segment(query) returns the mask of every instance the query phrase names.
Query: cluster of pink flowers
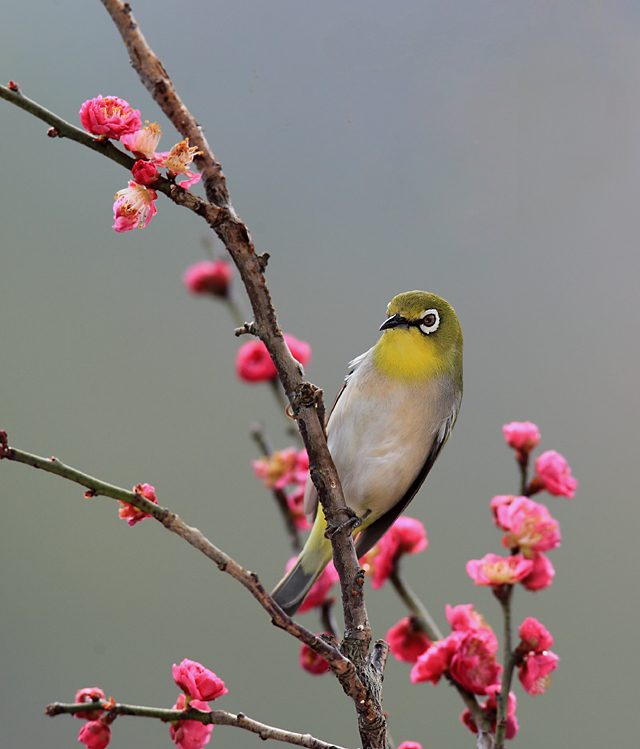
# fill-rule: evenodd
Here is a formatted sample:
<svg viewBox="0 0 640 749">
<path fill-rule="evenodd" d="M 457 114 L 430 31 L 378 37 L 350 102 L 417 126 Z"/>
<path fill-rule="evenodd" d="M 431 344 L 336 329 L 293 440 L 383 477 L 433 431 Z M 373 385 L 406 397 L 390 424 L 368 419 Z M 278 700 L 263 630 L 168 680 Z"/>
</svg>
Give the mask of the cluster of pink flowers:
<svg viewBox="0 0 640 749">
<path fill-rule="evenodd" d="M 81 728 L 78 739 L 82 743 L 89 749 L 104 749 L 109 745 L 111 737 L 111 729 L 109 723 L 102 717 L 104 709 L 100 708 L 99 709 L 75 713 L 73 717 L 82 719 L 86 721 Z M 105 695 L 102 689 L 95 687 L 78 690 L 75 697 L 75 704 L 81 704 L 103 702 L 106 700 Z"/>
<path fill-rule="evenodd" d="M 558 656 L 549 650 L 553 643 L 553 638 L 546 628 L 533 617 L 527 617 L 519 628 L 519 634 L 521 641 L 517 649 L 521 659 L 518 665 L 519 671 L 519 678 L 523 687 L 528 693 L 533 695 L 543 693 L 548 687 L 550 683 L 550 674 L 557 668 Z"/>
<path fill-rule="evenodd" d="M 239 350 L 236 359 L 236 372 L 238 377 L 245 382 L 254 383 L 275 380 L 277 376 L 277 371 L 263 342 L 258 340 L 252 340 L 243 344 Z M 284 338 L 293 357 L 304 367 L 311 358 L 311 348 L 309 344 L 299 340 L 288 334 L 284 334 Z"/>
<path fill-rule="evenodd" d="M 571 469 L 563 456 L 555 451 L 551 450 L 544 453 L 535 460 L 535 468 L 536 474 L 529 488 L 529 495 L 544 489 L 555 496 L 573 497 L 578 484 L 577 480 L 571 475 Z M 540 433 L 537 426 L 530 422 L 513 422 L 503 426 L 503 431 L 507 445 L 516 451 L 516 456 L 519 462 L 526 466 L 531 452 L 540 442 Z"/>
<path fill-rule="evenodd" d="M 179 185 L 187 189 L 200 180 L 201 175 L 192 171 L 190 167 L 194 157 L 199 154 L 196 147 L 189 147 L 188 138 L 178 143 L 168 152 L 156 152 L 162 133 L 156 122 L 142 126 L 139 110 L 133 110 L 127 102 L 117 97 L 99 97 L 83 102 L 80 112 L 81 123 L 86 130 L 96 136 L 121 141 L 125 148 L 133 153 L 137 160 L 132 169 L 134 179 L 128 182 L 128 187 L 116 193 L 114 207 L 114 229 L 119 232 L 146 227 L 156 212 L 157 193 L 151 186 L 159 177 L 159 168 L 165 168 L 171 179 L 182 175 L 186 178 Z"/>
<path fill-rule="evenodd" d="M 401 515 L 394 523 L 384 536 L 380 540 L 361 560 L 361 566 L 372 579 L 371 583 L 374 590 L 382 587 L 403 555 L 419 553 L 427 548 L 428 542 L 423 524 L 418 520 Z"/>
<path fill-rule="evenodd" d="M 269 456 L 252 461 L 254 472 L 257 478 L 263 481 L 266 487 L 283 491 L 292 518 L 298 529 L 305 530 L 310 527 L 303 510 L 304 491 L 309 471 L 309 460 L 306 450 L 297 451 L 293 446 L 280 451 L 276 451 Z"/>
<path fill-rule="evenodd" d="M 429 681 L 436 685 L 444 673 L 448 673 L 453 679 L 466 689 L 475 694 L 487 694 L 491 685 L 498 685 L 502 667 L 496 660 L 498 642 L 493 632 L 478 613 L 474 611 L 471 604 L 452 607 L 446 606 L 446 614 L 453 632 L 445 639 L 432 643 L 428 649 L 418 657 L 411 671 L 410 679 L 414 683 Z"/>
<path fill-rule="evenodd" d="M 202 261 L 191 266 L 186 270 L 183 276 L 183 282 L 188 291 L 195 295 L 202 295 L 207 294 L 216 297 L 227 298 L 233 273 L 231 264 L 223 259 L 212 261 Z"/>
<path fill-rule="evenodd" d="M 173 677 L 175 682 L 183 691 L 172 708 L 178 710 L 184 710 L 192 708 L 205 712 L 211 712 L 209 701 L 217 699 L 228 692 L 223 681 L 212 672 L 197 662 L 185 659 L 179 665 L 173 664 Z M 171 740 L 182 749 L 201 749 L 209 742 L 213 724 L 205 725 L 199 721 L 185 720 L 171 722 L 170 729 Z"/>
<path fill-rule="evenodd" d="M 119 510 L 119 517 L 126 520 L 131 527 L 141 521 L 151 516 L 133 505 L 119 500 L 121 506 Z M 149 484 L 145 483 L 136 485 L 133 489 L 134 493 L 138 494 L 149 500 L 157 505 L 157 499 L 155 493 L 155 487 Z"/>
</svg>

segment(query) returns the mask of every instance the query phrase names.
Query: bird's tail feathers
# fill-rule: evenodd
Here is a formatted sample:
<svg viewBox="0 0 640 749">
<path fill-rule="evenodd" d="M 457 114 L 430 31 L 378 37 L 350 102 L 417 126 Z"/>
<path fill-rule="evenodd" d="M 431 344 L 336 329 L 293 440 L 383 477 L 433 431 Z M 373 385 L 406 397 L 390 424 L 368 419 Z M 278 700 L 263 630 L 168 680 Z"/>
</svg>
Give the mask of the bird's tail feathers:
<svg viewBox="0 0 640 749">
<path fill-rule="evenodd" d="M 290 616 L 294 615 L 302 604 L 306 596 L 315 582 L 321 574 L 324 567 L 321 567 L 319 571 L 315 569 L 309 572 L 304 571 L 300 557 L 294 566 L 280 582 L 273 591 L 271 595 L 281 608 Z"/>
</svg>

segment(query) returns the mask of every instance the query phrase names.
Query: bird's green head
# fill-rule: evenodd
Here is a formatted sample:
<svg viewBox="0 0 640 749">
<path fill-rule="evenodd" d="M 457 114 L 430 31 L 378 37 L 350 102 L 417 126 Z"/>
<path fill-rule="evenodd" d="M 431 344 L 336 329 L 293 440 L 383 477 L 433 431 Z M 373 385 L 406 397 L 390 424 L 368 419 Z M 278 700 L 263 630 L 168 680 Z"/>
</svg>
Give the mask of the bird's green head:
<svg viewBox="0 0 640 749">
<path fill-rule="evenodd" d="M 387 318 L 380 328 L 383 334 L 374 348 L 374 361 L 377 368 L 391 377 L 413 381 L 422 381 L 447 374 L 462 384 L 462 358 L 463 342 L 461 330 L 455 311 L 445 300 L 433 294 L 420 291 L 412 291 L 400 294 L 392 299 L 387 308 Z"/>
</svg>

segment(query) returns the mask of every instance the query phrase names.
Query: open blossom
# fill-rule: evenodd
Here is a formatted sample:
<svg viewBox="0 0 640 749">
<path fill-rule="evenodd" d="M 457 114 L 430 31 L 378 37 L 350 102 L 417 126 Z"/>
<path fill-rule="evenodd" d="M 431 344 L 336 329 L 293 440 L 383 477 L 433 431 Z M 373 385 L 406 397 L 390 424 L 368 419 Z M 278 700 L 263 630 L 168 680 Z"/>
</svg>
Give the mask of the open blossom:
<svg viewBox="0 0 640 749">
<path fill-rule="evenodd" d="M 213 724 L 205 725 L 198 721 L 193 721 L 183 720 L 179 721 L 171 722 L 169 727 L 171 739 L 180 749 L 201 749 L 209 742 L 211 733 L 213 729 Z M 190 700 L 187 705 L 187 697 L 182 693 L 173 707 L 173 709 L 183 710 L 189 708 L 195 708 L 204 712 L 211 712 L 211 709 L 207 702 L 199 700 Z"/>
<path fill-rule="evenodd" d="M 549 687 L 551 682 L 550 675 L 557 667 L 557 663 L 560 659 L 556 654 L 550 651 L 544 651 L 540 653 L 530 652 L 518 666 L 519 670 L 519 678 L 525 691 L 533 695 L 542 693 Z"/>
<path fill-rule="evenodd" d="M 403 741 L 398 747 L 398 749 L 422 749 L 422 745 L 420 743 L 412 741 Z"/>
<path fill-rule="evenodd" d="M 446 616 L 453 631 L 463 631 L 471 629 L 479 629 L 483 628 L 490 629 L 481 614 L 473 609 L 473 604 L 463 604 L 451 607 L 448 603 L 445 608 Z"/>
<path fill-rule="evenodd" d="M 300 485 L 290 490 L 285 493 L 287 505 L 295 526 L 299 530 L 309 530 L 312 526 L 307 517 L 304 511 L 304 499 L 305 489 L 304 485 Z"/>
<path fill-rule="evenodd" d="M 297 451 L 293 446 L 279 451 L 275 451 L 271 455 L 252 461 L 252 464 L 256 477 L 263 481 L 267 488 L 283 489 L 290 483 L 302 484 L 306 482 L 309 466 L 308 456 L 306 450 Z"/>
<path fill-rule="evenodd" d="M 114 207 L 114 216 L 115 222 L 112 228 L 121 233 L 137 228 L 146 227 L 157 211 L 155 204 L 157 197 L 156 191 L 130 180 L 127 188 L 116 192 Z"/>
<path fill-rule="evenodd" d="M 87 688 L 79 690 L 78 691 L 75 696 L 75 703 L 91 703 L 99 700 L 103 701 L 106 699 L 103 690 L 97 688 Z M 97 710 L 75 713 L 73 717 L 92 721 L 97 720 L 103 712 L 102 708 Z"/>
<path fill-rule="evenodd" d="M 376 589 L 381 587 L 387 580 L 401 556 L 409 553 L 414 554 L 423 551 L 428 545 L 426 534 L 423 524 L 418 520 L 404 516 L 400 516 L 380 540 L 363 558 L 361 564 L 366 573 L 372 576 L 372 587 Z"/>
<path fill-rule="evenodd" d="M 202 261 L 187 268 L 183 276 L 183 282 L 188 291 L 194 294 L 210 294 L 217 297 L 227 298 L 233 272 L 231 264 L 225 260 L 220 259 L 215 261 Z"/>
<path fill-rule="evenodd" d="M 499 685 L 492 685 L 487 688 L 488 698 L 482 707 L 484 715 L 491 725 L 491 729 L 495 734 L 497 722 L 497 700 L 496 695 L 500 695 L 501 689 Z M 507 723 L 506 727 L 505 738 L 509 740 L 513 739 L 517 733 L 519 729 L 517 718 L 515 715 L 517 704 L 516 696 L 513 692 L 509 692 L 507 708 Z M 460 718 L 463 723 L 472 733 L 478 733 L 477 727 L 468 708 L 461 714 Z"/>
<path fill-rule="evenodd" d="M 490 629 L 479 629 L 453 633 L 449 637 L 456 637 L 457 643 L 456 649 L 452 656 L 449 668 L 451 676 L 466 689 L 476 694 L 485 694 L 489 686 L 499 683 L 499 678 L 502 671 L 502 666 L 496 662 L 496 653 L 498 646 L 497 639 Z"/>
<path fill-rule="evenodd" d="M 411 617 L 402 618 L 396 625 L 389 629 L 385 637 L 389 645 L 391 652 L 398 660 L 410 663 L 415 663 L 420 655 L 421 655 L 430 647 L 431 642 L 425 633 L 416 627 L 415 623 Z"/>
<path fill-rule="evenodd" d="M 162 132 L 157 123 L 147 124 L 143 127 L 138 126 L 138 129 L 122 137 L 121 141 L 125 148 L 139 157 L 145 157 L 148 159 L 155 159 L 155 152 L 161 138 Z"/>
<path fill-rule="evenodd" d="M 532 561 L 533 561 L 532 571 L 520 581 L 524 588 L 532 592 L 536 592 L 545 588 L 551 585 L 555 574 L 553 566 L 549 559 L 543 553 L 534 553 Z"/>
<path fill-rule="evenodd" d="M 238 377 L 246 382 L 254 383 L 272 380 L 277 377 L 276 369 L 269 355 L 265 345 L 260 340 L 251 340 L 242 345 L 238 352 L 236 359 L 236 372 Z M 292 355 L 302 366 L 306 366 L 311 357 L 311 348 L 308 343 L 295 339 L 292 335 L 284 334 L 284 338 Z"/>
<path fill-rule="evenodd" d="M 119 517 L 126 520 L 131 527 L 141 521 L 151 516 L 151 515 L 130 504 L 119 500 L 121 506 L 119 510 Z M 134 492 L 141 495 L 155 504 L 157 504 L 157 499 L 155 493 L 155 487 L 146 483 L 136 485 L 133 489 Z"/>
<path fill-rule="evenodd" d="M 156 162 L 161 166 L 167 169 L 170 175 L 175 176 L 183 174 L 188 178 L 179 183 L 181 187 L 187 189 L 200 180 L 201 175 L 189 169 L 194 157 L 203 152 L 197 150 L 197 147 L 189 147 L 188 138 L 172 147 L 171 151 L 156 154 Z"/>
<path fill-rule="evenodd" d="M 123 136 L 137 131 L 141 126 L 140 114 L 139 110 L 133 110 L 126 101 L 117 97 L 105 97 L 99 96 L 84 102 L 79 113 L 82 125 L 89 132 L 98 136 L 105 136 L 112 139 L 118 140 Z"/>
<path fill-rule="evenodd" d="M 320 675 L 328 671 L 329 667 L 328 663 L 321 657 L 308 647 L 306 644 L 302 643 L 299 658 L 299 663 L 301 668 L 311 674 L 316 675 Z"/>
<path fill-rule="evenodd" d="M 519 453 L 526 455 L 537 446 L 540 440 L 540 434 L 537 426 L 530 422 L 512 422 L 502 427 L 507 445 Z"/>
<path fill-rule="evenodd" d="M 173 664 L 173 677 L 175 682 L 190 699 L 209 701 L 214 700 L 228 692 L 223 680 L 214 673 L 197 662 L 188 659 L 184 659 L 179 665 Z"/>
<path fill-rule="evenodd" d="M 111 736 L 111 730 L 109 726 L 98 720 L 86 722 L 82 727 L 79 734 L 78 741 L 84 744 L 87 749 L 106 749 L 110 742 Z"/>
<path fill-rule="evenodd" d="M 545 506 L 525 497 L 518 497 L 507 506 L 500 506 L 497 511 L 498 525 L 509 532 L 502 539 L 503 546 L 507 548 L 518 548 L 526 558 L 531 559 L 535 552 L 544 552 L 559 546 L 561 539 L 558 521 L 552 518 Z"/>
<path fill-rule="evenodd" d="M 555 451 L 547 451 L 538 457 L 535 462 L 536 478 L 540 480 L 546 490 L 551 494 L 555 496 L 564 496 L 568 498 L 573 497 L 578 484 L 577 480 L 571 475 L 571 470 L 567 462 L 563 456 Z"/>
<path fill-rule="evenodd" d="M 553 637 L 545 627 L 536 619 L 532 617 L 528 617 L 523 622 L 518 631 L 521 641 L 518 649 L 528 652 L 533 651 L 538 653 L 549 649 L 553 644 Z"/>
<path fill-rule="evenodd" d="M 477 585 L 487 585 L 496 586 L 504 584 L 514 584 L 520 581 L 531 572 L 534 563 L 518 554 L 506 558 L 490 553 L 479 560 L 470 560 L 466 565 L 467 572 Z"/>
<path fill-rule="evenodd" d="M 485 694 L 491 685 L 498 684 L 502 668 L 496 661 L 498 642 L 494 634 L 477 612 L 473 611 L 471 604 L 453 607 L 447 606 L 447 616 L 454 630 L 448 637 L 434 643 L 419 657 L 411 671 L 411 682 L 431 681 L 435 685 L 444 673 L 448 672 L 454 679 L 466 689 L 476 694 Z"/>
</svg>

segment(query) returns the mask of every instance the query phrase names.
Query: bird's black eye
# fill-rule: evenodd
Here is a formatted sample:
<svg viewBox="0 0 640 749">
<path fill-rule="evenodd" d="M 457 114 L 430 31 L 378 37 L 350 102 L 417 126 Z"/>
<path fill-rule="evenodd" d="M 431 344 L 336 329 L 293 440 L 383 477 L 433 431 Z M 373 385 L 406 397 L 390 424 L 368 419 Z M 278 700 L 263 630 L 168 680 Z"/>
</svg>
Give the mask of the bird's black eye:
<svg viewBox="0 0 640 749">
<path fill-rule="evenodd" d="M 434 332 L 438 329 L 440 322 L 440 318 L 436 309 L 428 309 L 420 315 L 419 327 L 422 332 L 428 335 Z"/>
</svg>

